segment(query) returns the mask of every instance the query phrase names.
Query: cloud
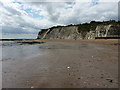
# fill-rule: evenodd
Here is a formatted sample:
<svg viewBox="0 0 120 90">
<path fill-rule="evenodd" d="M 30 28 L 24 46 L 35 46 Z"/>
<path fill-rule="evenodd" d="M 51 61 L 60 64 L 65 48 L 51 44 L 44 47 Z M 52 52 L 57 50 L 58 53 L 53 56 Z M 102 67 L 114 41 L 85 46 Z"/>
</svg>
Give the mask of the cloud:
<svg viewBox="0 0 120 90">
<path fill-rule="evenodd" d="M 89 22 L 93 20 L 102 21 L 114 19 L 112 20 L 118 20 L 118 5 L 117 0 L 115 1 L 117 2 L 104 2 L 100 0 L 91 0 L 93 1 L 88 0 L 84 0 L 84 2 L 80 2 L 77 0 L 72 0 L 72 2 L 69 2 L 65 0 L 62 0 L 62 2 L 48 2 L 48 0 L 44 1 L 36 2 L 32 0 L 28 1 L 18 0 L 7 0 L 7 2 L 3 0 L 3 1 L 0 2 L 1 7 L 0 8 L 2 23 L 2 29 L 3 33 L 38 33 L 40 29 L 45 28 L 47 28 L 58 25 L 79 24 L 80 23 Z"/>
<path fill-rule="evenodd" d="M 36 8 L 37 9 L 39 7 L 43 7 L 43 10 L 45 14 L 44 16 L 47 17 L 48 20 L 53 22 L 55 23 L 64 24 L 68 24 L 72 23 L 74 24 L 86 22 L 90 22 L 91 20 L 95 20 L 100 21 L 113 19 L 117 20 L 118 16 L 117 11 L 118 13 L 117 7 L 118 9 L 117 4 L 117 2 L 100 2 L 100 0 L 98 1 L 99 0 L 95 0 L 91 2 L 62 2 L 56 3 L 58 2 L 52 2 L 46 3 L 40 2 L 40 4 L 39 4 L 36 2 L 31 2 L 31 4 L 33 4 Z"/>
</svg>

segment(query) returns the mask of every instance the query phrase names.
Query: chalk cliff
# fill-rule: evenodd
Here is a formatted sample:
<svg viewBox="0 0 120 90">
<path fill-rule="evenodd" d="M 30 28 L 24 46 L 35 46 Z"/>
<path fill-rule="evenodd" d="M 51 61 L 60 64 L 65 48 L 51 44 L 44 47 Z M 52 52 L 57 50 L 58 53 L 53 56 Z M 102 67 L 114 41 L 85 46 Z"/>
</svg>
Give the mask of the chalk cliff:
<svg viewBox="0 0 120 90">
<path fill-rule="evenodd" d="M 58 26 L 47 29 L 42 29 L 39 33 L 37 39 L 95 39 L 95 37 L 118 37 L 119 34 L 120 36 L 120 23 L 112 23 L 104 22 L 106 23 L 98 22 L 100 23 L 92 22 L 89 24 L 85 23 L 85 24 L 74 25 L 62 26 Z"/>
<path fill-rule="evenodd" d="M 111 25 L 103 25 L 97 26 L 96 30 L 95 37 L 116 37 L 120 36 L 120 24 L 115 25 L 109 24 Z"/>
</svg>

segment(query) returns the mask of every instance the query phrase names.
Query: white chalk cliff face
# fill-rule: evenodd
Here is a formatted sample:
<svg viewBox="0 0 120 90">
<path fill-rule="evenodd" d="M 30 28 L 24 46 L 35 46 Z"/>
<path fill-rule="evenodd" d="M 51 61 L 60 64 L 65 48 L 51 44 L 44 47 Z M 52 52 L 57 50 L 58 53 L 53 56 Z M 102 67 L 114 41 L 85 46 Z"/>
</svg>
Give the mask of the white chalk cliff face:
<svg viewBox="0 0 120 90">
<path fill-rule="evenodd" d="M 116 37 L 120 35 L 120 25 L 119 24 L 117 25 L 105 25 L 97 26 L 95 35 L 97 36 L 95 37 Z"/>
<path fill-rule="evenodd" d="M 41 39 L 73 39 L 82 38 L 79 32 L 78 31 L 78 27 L 74 26 L 65 26 L 67 27 L 62 26 L 61 27 L 57 27 L 52 29 L 47 29 L 43 34 L 41 30 L 39 33 L 38 38 Z"/>
<path fill-rule="evenodd" d="M 95 29 L 93 30 L 92 28 L 88 28 L 91 29 L 86 31 L 85 29 L 85 32 L 79 32 L 78 27 L 77 25 L 65 26 L 60 26 L 52 28 L 46 29 L 42 29 L 39 33 L 37 39 L 95 39 L 95 37 L 115 37 L 119 35 L 120 35 L 120 24 L 114 24 L 116 25 L 112 24 L 108 24 L 110 25 L 97 25 Z"/>
</svg>

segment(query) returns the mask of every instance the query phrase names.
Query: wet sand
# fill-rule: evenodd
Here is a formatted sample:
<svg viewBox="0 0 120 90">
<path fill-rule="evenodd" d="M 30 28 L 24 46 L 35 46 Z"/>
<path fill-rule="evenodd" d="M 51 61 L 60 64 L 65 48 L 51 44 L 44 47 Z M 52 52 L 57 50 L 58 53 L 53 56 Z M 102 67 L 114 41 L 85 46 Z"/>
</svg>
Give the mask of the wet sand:
<svg viewBox="0 0 120 90">
<path fill-rule="evenodd" d="M 39 55 L 33 57 L 21 59 L 9 59 L 2 62 L 3 64 L 2 68 L 3 72 L 3 82 L 3 88 L 117 88 L 118 86 L 118 40 L 37 40 L 40 41 L 45 41 L 47 42 L 41 45 L 40 45 L 39 49 L 44 51 L 45 54 Z"/>
</svg>

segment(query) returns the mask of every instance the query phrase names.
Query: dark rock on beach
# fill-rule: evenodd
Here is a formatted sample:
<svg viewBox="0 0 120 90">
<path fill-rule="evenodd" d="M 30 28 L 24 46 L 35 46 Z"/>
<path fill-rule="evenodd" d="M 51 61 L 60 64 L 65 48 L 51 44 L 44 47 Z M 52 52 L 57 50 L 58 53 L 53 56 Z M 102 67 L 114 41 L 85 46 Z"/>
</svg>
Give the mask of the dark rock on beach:
<svg viewBox="0 0 120 90">
<path fill-rule="evenodd" d="M 19 41 L 21 42 L 16 42 L 22 45 L 23 44 L 41 44 L 46 42 L 44 42 L 32 41 Z"/>
</svg>

